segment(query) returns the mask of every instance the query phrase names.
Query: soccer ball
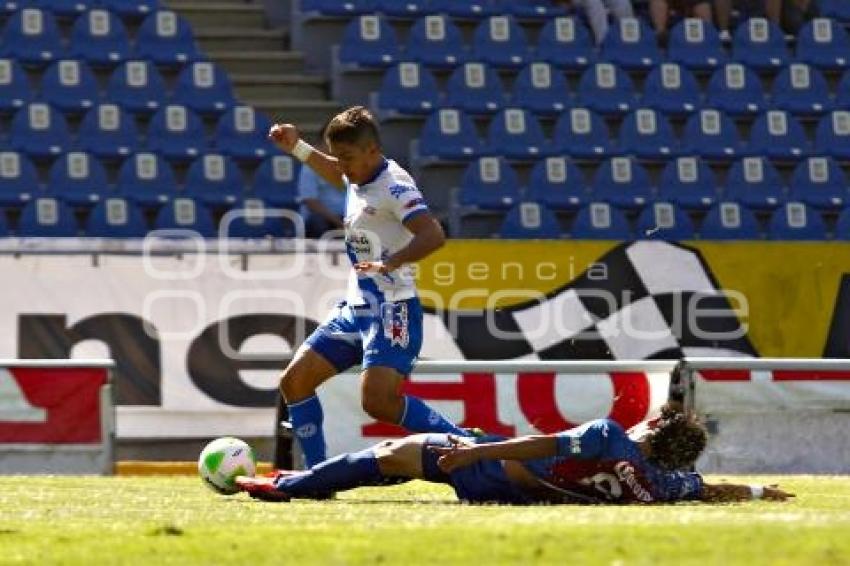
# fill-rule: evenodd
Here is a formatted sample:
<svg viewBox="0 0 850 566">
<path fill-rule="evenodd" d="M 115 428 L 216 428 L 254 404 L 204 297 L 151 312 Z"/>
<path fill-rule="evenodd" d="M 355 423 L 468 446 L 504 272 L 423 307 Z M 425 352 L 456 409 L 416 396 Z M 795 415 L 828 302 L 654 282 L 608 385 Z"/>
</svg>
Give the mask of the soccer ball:
<svg viewBox="0 0 850 566">
<path fill-rule="evenodd" d="M 198 464 L 199 473 L 205 484 L 219 494 L 229 495 L 239 492 L 234 480 L 238 476 L 254 476 L 256 471 L 256 461 L 252 448 L 242 440 L 230 437 L 224 437 L 212 441 L 204 448 L 199 457 Z"/>
</svg>

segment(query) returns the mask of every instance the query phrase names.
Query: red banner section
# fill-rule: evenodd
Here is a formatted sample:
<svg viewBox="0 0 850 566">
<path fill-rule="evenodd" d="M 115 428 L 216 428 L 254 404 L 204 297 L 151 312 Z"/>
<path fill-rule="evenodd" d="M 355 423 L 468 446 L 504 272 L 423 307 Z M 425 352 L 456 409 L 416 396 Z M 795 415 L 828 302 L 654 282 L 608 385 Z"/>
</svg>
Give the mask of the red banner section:
<svg viewBox="0 0 850 566">
<path fill-rule="evenodd" d="M 814 369 L 810 370 L 764 370 L 770 373 L 772 381 L 778 382 L 801 381 L 850 381 L 850 371 L 832 370 L 821 370 Z M 712 382 L 735 381 L 751 381 L 752 373 L 760 370 L 736 369 L 700 369 L 699 374 L 703 380 Z"/>
</svg>

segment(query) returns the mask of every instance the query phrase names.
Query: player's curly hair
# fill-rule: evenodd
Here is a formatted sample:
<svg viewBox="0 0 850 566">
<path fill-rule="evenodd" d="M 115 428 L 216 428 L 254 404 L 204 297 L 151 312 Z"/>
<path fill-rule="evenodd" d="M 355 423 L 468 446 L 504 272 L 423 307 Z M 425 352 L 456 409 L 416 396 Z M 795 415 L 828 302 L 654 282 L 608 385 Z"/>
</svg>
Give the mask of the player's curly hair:
<svg viewBox="0 0 850 566">
<path fill-rule="evenodd" d="M 705 428 L 693 414 L 687 414 L 673 407 L 665 406 L 662 410 L 661 416 L 649 440 L 651 449 L 650 459 L 660 467 L 669 470 L 681 470 L 692 466 L 704 449 L 707 442 L 707 433 Z"/>
<path fill-rule="evenodd" d="M 327 144 L 341 143 L 361 146 L 372 141 L 380 147 L 381 146 L 380 135 L 375 118 L 367 108 L 362 106 L 355 106 L 345 110 L 332 118 L 325 128 L 324 135 Z"/>
</svg>

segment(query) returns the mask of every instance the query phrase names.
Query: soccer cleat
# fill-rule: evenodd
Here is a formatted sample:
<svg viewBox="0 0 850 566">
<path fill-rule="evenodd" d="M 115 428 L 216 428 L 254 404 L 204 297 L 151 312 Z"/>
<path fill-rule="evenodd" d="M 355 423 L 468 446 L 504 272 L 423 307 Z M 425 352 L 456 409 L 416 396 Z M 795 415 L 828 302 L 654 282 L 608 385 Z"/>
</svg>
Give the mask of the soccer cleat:
<svg viewBox="0 0 850 566">
<path fill-rule="evenodd" d="M 265 477 L 260 478 L 245 476 L 239 476 L 234 480 L 239 490 L 247 493 L 253 498 L 265 501 L 274 502 L 287 502 L 291 499 L 289 495 L 277 489 L 273 479 Z"/>
</svg>

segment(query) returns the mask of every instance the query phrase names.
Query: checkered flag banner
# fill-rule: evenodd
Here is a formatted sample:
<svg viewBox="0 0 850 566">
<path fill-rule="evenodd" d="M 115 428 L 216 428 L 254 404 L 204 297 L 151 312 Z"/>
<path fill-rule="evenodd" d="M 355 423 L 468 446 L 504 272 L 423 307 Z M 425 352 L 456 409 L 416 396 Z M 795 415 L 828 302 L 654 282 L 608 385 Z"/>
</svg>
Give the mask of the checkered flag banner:
<svg viewBox="0 0 850 566">
<path fill-rule="evenodd" d="M 746 313 L 739 301 L 734 307 L 727 293 L 720 289 L 698 251 L 672 243 L 639 241 L 620 245 L 605 255 L 577 278 L 539 300 L 491 311 L 458 311 L 438 313 L 465 359 L 599 360 L 672 359 L 688 356 L 757 356 L 736 313 L 736 308 Z"/>
</svg>

